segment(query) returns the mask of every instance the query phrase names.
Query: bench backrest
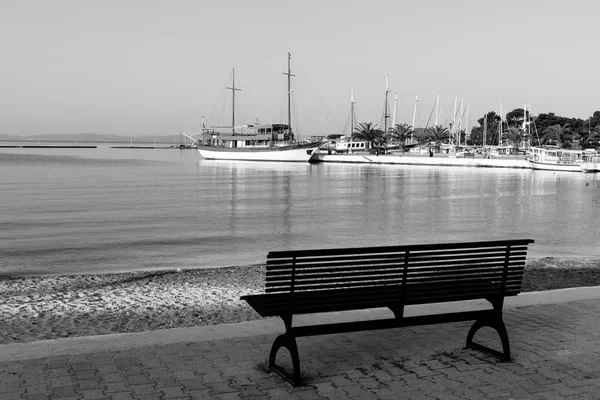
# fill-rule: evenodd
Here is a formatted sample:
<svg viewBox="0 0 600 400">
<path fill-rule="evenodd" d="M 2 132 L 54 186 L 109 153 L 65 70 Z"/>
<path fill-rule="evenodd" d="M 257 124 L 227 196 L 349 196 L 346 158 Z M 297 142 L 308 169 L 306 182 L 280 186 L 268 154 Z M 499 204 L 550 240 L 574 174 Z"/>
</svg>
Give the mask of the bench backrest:
<svg viewBox="0 0 600 400">
<path fill-rule="evenodd" d="M 273 309 L 287 307 L 294 313 L 365 308 L 387 306 L 391 303 L 403 305 L 510 296 L 520 293 L 528 243 L 534 243 L 531 239 L 394 246 L 285 251 L 269 252 L 267 259 L 265 292 L 270 294 Z M 286 299 L 287 305 L 282 303 L 282 299 Z"/>
</svg>

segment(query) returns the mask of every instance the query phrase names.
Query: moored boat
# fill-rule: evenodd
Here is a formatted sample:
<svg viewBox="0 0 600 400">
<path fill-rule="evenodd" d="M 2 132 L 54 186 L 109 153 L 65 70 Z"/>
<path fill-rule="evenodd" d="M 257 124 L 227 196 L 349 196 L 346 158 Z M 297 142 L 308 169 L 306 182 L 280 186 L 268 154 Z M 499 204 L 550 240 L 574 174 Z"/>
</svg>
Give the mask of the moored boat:
<svg viewBox="0 0 600 400">
<path fill-rule="evenodd" d="M 529 150 L 527 159 L 530 164 L 532 169 L 539 170 L 565 171 L 570 172 L 582 172 L 583 155 L 583 151 L 579 150 L 569 150 L 556 148 L 538 147 L 531 147 Z"/>
<path fill-rule="evenodd" d="M 238 140 L 234 137 L 228 137 L 222 140 L 225 142 L 235 142 L 235 147 L 230 144 L 229 146 L 224 145 L 198 146 L 198 151 L 202 157 L 211 160 L 227 160 L 250 161 L 278 161 L 301 162 L 307 162 L 319 145 L 318 142 L 287 145 L 258 145 L 254 144 L 253 136 L 247 136 Z"/>
<path fill-rule="evenodd" d="M 233 94 L 232 121 L 231 127 L 225 127 L 231 130 L 224 132 L 213 129 L 203 129 L 201 144 L 198 145 L 198 151 L 203 158 L 217 160 L 264 161 L 293 162 L 308 162 L 314 151 L 320 145 L 320 141 L 306 142 L 302 143 L 298 142 L 291 126 L 291 86 L 290 81 L 292 76 L 291 69 L 291 54 L 288 52 L 288 69 L 287 73 L 288 87 L 288 124 L 273 124 L 263 125 L 257 124 L 235 127 L 235 92 L 240 89 L 235 87 L 235 75 L 233 75 L 232 87 L 228 88 Z"/>
</svg>

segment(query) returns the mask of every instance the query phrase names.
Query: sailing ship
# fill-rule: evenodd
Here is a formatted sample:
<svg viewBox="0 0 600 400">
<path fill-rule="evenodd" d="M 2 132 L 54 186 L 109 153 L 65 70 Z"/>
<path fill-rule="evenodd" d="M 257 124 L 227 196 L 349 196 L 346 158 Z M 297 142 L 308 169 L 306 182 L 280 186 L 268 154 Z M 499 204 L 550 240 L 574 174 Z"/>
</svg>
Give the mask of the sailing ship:
<svg viewBox="0 0 600 400">
<path fill-rule="evenodd" d="M 569 150 L 557 148 L 539 147 L 531 147 L 527 157 L 532 169 L 539 170 L 565 171 L 572 172 L 595 172 L 600 170 L 598 165 L 600 157 L 595 149 L 577 150 Z"/>
<path fill-rule="evenodd" d="M 234 71 L 232 87 L 227 89 L 232 90 L 233 96 L 232 124 L 230 132 L 220 132 L 214 129 L 203 129 L 203 135 L 202 144 L 198 145 L 198 151 L 203 158 L 217 160 L 266 161 L 299 162 L 307 162 L 320 144 L 318 141 L 302 143 L 297 141 L 291 125 L 291 76 L 291 53 L 288 52 L 288 65 L 287 78 L 288 94 L 287 98 L 288 118 L 288 124 L 250 124 L 239 127 L 235 126 L 235 92 L 241 90 L 235 87 L 235 69 Z"/>
</svg>

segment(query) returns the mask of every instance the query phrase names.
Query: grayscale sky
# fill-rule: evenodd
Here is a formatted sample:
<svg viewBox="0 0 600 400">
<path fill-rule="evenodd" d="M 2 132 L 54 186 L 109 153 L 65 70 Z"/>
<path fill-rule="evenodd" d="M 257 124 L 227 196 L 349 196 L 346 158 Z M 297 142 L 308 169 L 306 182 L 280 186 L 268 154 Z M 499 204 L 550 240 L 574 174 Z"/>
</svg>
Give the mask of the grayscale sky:
<svg viewBox="0 0 600 400">
<path fill-rule="evenodd" d="M 341 132 L 348 118 L 350 91 L 353 87 L 358 122 L 380 123 L 384 105 L 385 77 L 389 73 L 390 107 L 398 93 L 396 122 L 412 123 L 416 93 L 419 97 L 416 126 L 424 126 L 432 114 L 439 93 L 439 123 L 452 122 L 455 98 L 469 108 L 470 125 L 483 116 L 485 109 L 505 112 L 528 105 L 534 114 L 553 112 L 560 116 L 586 118 L 600 108 L 600 2 L 585 0 L 453 0 L 383 1 L 359 0 L 0 0 L 0 133 L 28 135 L 89 132 L 134 135 L 201 131 L 203 116 L 206 126 L 231 124 L 231 78 L 232 68 L 236 67 L 236 102 L 236 125 L 255 122 L 288 122 L 284 104 L 287 51 L 291 52 L 294 83 L 294 127 L 304 136 Z"/>
</svg>

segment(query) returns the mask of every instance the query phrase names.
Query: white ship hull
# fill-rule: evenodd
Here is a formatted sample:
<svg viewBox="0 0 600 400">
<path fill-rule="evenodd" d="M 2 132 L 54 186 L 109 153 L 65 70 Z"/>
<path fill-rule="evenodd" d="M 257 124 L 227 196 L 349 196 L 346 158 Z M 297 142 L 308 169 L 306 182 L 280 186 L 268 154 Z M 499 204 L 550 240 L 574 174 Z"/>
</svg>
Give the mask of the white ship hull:
<svg viewBox="0 0 600 400">
<path fill-rule="evenodd" d="M 541 162 L 537 161 L 529 160 L 532 169 L 539 170 L 565 171 L 566 172 L 582 172 L 581 164 L 563 164 L 555 162 Z"/>
<path fill-rule="evenodd" d="M 257 161 L 290 162 L 308 162 L 314 151 L 317 147 L 319 143 L 316 143 L 312 146 L 291 147 L 260 149 L 240 148 L 225 148 L 202 146 L 197 148 L 201 156 L 206 159 L 219 160 Z"/>
</svg>

